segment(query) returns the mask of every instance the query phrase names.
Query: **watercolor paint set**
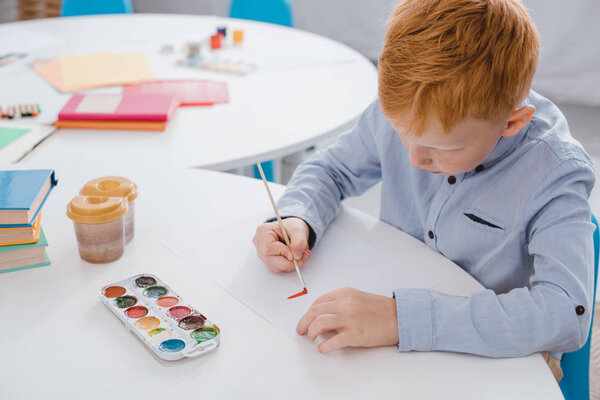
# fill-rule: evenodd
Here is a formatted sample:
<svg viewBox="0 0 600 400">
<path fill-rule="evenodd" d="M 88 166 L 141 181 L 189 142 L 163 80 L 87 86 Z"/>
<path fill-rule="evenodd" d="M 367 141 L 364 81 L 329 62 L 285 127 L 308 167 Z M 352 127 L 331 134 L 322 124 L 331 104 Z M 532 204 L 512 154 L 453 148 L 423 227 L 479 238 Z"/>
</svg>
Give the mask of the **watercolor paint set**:
<svg viewBox="0 0 600 400">
<path fill-rule="evenodd" d="M 135 276 L 103 287 L 100 296 L 102 301 L 121 321 L 132 332 L 159 358 L 168 361 L 173 361 L 188 357 L 195 357 L 209 352 L 220 345 L 220 329 L 194 308 L 188 304 L 174 291 L 155 276 L 150 274 L 144 274 Z"/>
</svg>

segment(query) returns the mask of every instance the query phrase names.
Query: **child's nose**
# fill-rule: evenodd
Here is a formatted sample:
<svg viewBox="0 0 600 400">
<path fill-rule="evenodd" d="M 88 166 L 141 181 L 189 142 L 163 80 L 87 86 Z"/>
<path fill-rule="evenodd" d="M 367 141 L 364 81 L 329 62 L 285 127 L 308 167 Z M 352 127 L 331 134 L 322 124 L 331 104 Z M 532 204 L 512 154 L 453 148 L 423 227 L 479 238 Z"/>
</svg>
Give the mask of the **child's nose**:
<svg viewBox="0 0 600 400">
<path fill-rule="evenodd" d="M 422 167 L 427 165 L 431 163 L 431 159 L 427 151 L 421 147 L 411 146 L 409 153 L 409 162 L 412 166 L 417 167 Z"/>
</svg>

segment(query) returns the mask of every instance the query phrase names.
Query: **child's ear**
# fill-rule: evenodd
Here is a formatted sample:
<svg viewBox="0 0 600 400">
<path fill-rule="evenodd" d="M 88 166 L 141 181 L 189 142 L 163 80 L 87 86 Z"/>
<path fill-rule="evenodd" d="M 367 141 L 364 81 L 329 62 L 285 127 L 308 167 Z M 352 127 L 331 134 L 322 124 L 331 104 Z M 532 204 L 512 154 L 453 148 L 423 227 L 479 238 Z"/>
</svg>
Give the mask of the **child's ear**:
<svg viewBox="0 0 600 400">
<path fill-rule="evenodd" d="M 504 128 L 501 136 L 508 137 L 516 135 L 523 127 L 529 123 L 536 109 L 535 105 L 526 105 L 512 112 L 508 119 Z"/>
</svg>

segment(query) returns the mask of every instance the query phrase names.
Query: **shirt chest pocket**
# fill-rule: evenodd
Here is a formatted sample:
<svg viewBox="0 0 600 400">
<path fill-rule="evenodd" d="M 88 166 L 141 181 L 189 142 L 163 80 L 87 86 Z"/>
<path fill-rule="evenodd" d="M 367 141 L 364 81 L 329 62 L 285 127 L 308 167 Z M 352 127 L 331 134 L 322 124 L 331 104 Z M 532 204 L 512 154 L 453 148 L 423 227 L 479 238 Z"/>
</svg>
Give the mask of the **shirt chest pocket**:
<svg viewBox="0 0 600 400">
<path fill-rule="evenodd" d="M 482 232 L 488 232 L 492 234 L 502 235 L 506 234 L 506 224 L 498 219 L 491 216 L 480 210 L 474 209 L 473 208 L 464 211 L 461 217 L 463 222 L 472 228 L 475 234 L 479 230 Z"/>
</svg>

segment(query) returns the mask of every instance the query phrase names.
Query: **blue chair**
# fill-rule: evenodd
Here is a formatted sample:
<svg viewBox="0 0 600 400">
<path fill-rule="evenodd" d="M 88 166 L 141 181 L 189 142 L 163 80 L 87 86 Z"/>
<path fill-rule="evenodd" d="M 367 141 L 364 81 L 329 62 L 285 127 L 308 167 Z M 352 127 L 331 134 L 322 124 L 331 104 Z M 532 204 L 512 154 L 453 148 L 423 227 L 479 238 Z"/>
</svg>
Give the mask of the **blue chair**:
<svg viewBox="0 0 600 400">
<path fill-rule="evenodd" d="M 230 17 L 234 18 L 247 19 L 292 27 L 292 19 L 291 0 L 232 0 L 230 12 Z M 273 161 L 269 161 L 261 163 L 266 179 L 272 182 L 274 181 L 274 170 Z M 260 175 L 256 166 L 254 166 L 254 174 L 255 178 L 260 179 Z"/>
<path fill-rule="evenodd" d="M 590 400 L 589 388 L 590 345 L 594 311 L 594 305 L 591 311 L 592 319 L 588 339 L 585 345 L 580 349 L 574 352 L 564 354 L 561 361 L 564 376 L 559 385 L 566 400 Z M 593 235 L 594 247 L 594 300 L 593 304 L 595 304 L 595 298 L 598 273 L 599 248 L 600 238 L 598 223 L 594 215 L 592 215 L 592 221 L 596 227 Z"/>
<path fill-rule="evenodd" d="M 286 26 L 292 26 L 292 19 L 291 0 L 232 0 L 230 11 L 230 17 L 252 20 L 271 23 Z"/>
<path fill-rule="evenodd" d="M 61 7 L 61 16 L 74 16 L 83 15 L 106 14 L 116 14 L 131 13 L 133 12 L 131 0 L 63 0 Z"/>
</svg>

